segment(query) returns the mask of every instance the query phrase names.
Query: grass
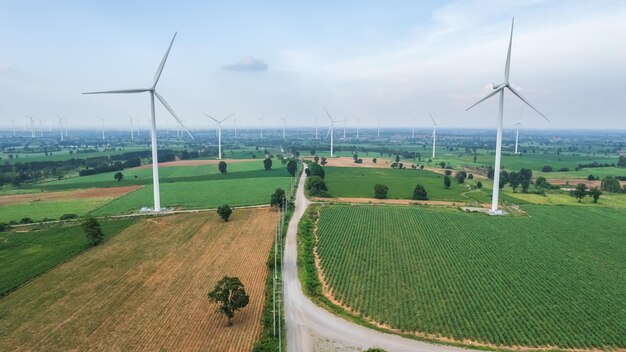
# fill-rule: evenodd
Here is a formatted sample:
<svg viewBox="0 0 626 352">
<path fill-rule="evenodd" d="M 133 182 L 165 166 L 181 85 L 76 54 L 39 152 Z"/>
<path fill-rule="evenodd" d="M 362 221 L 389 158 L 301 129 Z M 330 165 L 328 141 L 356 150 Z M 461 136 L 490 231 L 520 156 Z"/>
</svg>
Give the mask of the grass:
<svg viewBox="0 0 626 352">
<path fill-rule="evenodd" d="M 286 189 L 290 183 L 290 177 L 263 177 L 254 179 L 242 178 L 237 178 L 222 180 L 187 182 L 161 183 L 160 187 L 161 203 L 162 207 L 175 208 L 180 207 L 188 209 L 201 208 L 213 208 L 225 204 L 235 206 L 269 204 L 271 194 L 278 188 Z M 118 198 L 94 211 L 93 214 L 97 216 L 120 214 L 137 211 L 142 207 L 153 207 L 153 186 L 146 186 L 124 196 Z"/>
<path fill-rule="evenodd" d="M 35 222 L 45 219 L 59 219 L 60 215 L 71 214 L 84 215 L 102 206 L 111 201 L 111 197 L 103 197 L 101 198 L 71 199 L 66 200 L 44 201 L 36 201 L 24 203 L 0 206 L 0 222 L 8 223 L 13 220 L 19 222 L 22 218 L 27 217 L 31 218 Z"/>
<path fill-rule="evenodd" d="M 587 206 L 596 207 L 626 208 L 626 194 L 616 194 L 604 192 L 599 199 L 598 203 L 594 203 L 590 197 L 586 197 L 579 203 L 576 198 L 570 196 L 568 192 L 558 191 L 549 191 L 544 195 L 516 192 L 518 193 L 507 192 L 508 197 L 516 198 L 524 202 L 531 204 L 554 205 Z"/>
<path fill-rule="evenodd" d="M 414 332 L 426 337 L 441 337 L 458 341 L 469 340 L 492 346 L 511 346 L 577 348 L 626 348 L 623 331 L 626 321 L 626 310 L 621 308 L 626 300 L 626 236 L 623 230 L 626 224 L 623 212 L 599 207 L 526 206 L 529 217 L 491 217 L 481 214 L 469 214 L 450 209 L 435 209 L 426 207 L 330 206 L 322 209 L 317 233 L 319 237 L 318 250 L 325 276 L 336 298 L 364 317 L 407 333 Z"/>
<path fill-rule="evenodd" d="M 0 153 L 0 159 L 2 162 L 17 163 L 48 161 L 59 161 L 68 160 L 74 158 L 83 158 L 81 159 L 89 158 L 123 154 L 123 153 L 139 151 L 146 151 L 151 149 L 144 147 L 126 147 L 121 150 L 112 150 L 84 153 L 76 153 L 70 154 L 70 150 L 66 149 L 52 152 L 51 155 L 46 156 L 44 152 L 34 153 L 12 153 L 8 152 Z M 11 159 L 9 158 L 8 154 L 19 155 L 19 157 Z M 179 148 L 170 148 L 171 149 L 181 149 Z"/>
<path fill-rule="evenodd" d="M 389 187 L 388 199 L 411 199 L 415 185 L 422 184 L 426 189 L 430 200 L 457 201 L 467 201 L 490 202 L 489 182 L 483 181 L 483 191 L 473 188 L 474 192 L 468 193 L 468 186 L 475 185 L 474 180 L 467 180 L 465 185 L 458 183 L 453 177 L 450 189 L 445 189 L 443 181 L 444 176 L 430 171 L 423 170 L 372 168 L 325 167 L 325 178 L 329 191 L 333 197 L 360 198 L 373 198 L 375 184 L 383 184 Z"/>
<path fill-rule="evenodd" d="M 38 229 L 30 229 L 26 232 L 9 231 L 0 233 L 0 262 L 4 264 L 0 265 L 0 296 L 3 296 L 23 284 L 88 249 L 90 245 L 78 223 L 73 223 Z M 113 221 L 102 221 L 101 225 L 106 240 L 136 221 L 126 219 Z"/>
<path fill-rule="evenodd" d="M 225 175 L 220 174 L 217 165 L 177 166 L 163 167 L 159 168 L 159 179 L 161 183 L 174 182 L 186 182 L 246 178 L 275 177 L 281 176 L 288 177 L 287 169 L 278 161 L 274 160 L 274 169 L 270 172 L 264 171 L 262 160 L 249 162 L 233 163 L 228 164 L 228 171 Z M 145 185 L 152 184 L 152 168 L 133 168 L 123 170 L 124 178 L 122 181 L 115 181 L 114 176 L 115 172 L 79 177 L 75 177 L 59 180 L 39 183 L 31 187 L 50 191 L 83 188 L 110 187 L 136 185 Z"/>
</svg>

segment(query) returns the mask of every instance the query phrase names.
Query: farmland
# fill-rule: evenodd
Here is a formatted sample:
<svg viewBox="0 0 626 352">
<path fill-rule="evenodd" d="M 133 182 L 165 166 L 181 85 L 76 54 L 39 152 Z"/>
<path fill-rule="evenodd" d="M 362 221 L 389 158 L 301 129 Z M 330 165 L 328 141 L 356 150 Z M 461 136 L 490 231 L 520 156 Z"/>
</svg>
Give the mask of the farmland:
<svg viewBox="0 0 626 352">
<path fill-rule="evenodd" d="M 249 350 L 261 333 L 261 319 L 267 270 L 265 265 L 279 214 L 271 209 L 236 210 L 227 224 L 212 213 L 187 214 L 145 219 L 125 229 L 112 239 L 39 277 L 0 300 L 0 350 L 7 351 L 41 350 L 52 351 L 81 350 L 178 350 L 182 351 L 203 350 L 238 351 Z M 235 315 L 233 326 L 227 328 L 225 319 L 207 299 L 207 292 L 224 275 L 239 276 L 250 296 L 250 304 Z"/>
<path fill-rule="evenodd" d="M 0 268 L 0 296 L 3 296 L 15 288 L 62 263 L 70 259 L 89 248 L 89 244 L 83 231 L 76 222 L 68 225 L 57 225 L 39 229 L 33 228 L 19 232 L 10 231 L 0 234 L 0 260 L 3 264 Z M 119 220 L 117 221 L 102 221 L 101 226 L 106 240 L 119 232 L 136 221 L 132 220 Z"/>
<path fill-rule="evenodd" d="M 322 208 L 317 233 L 319 237 L 318 249 L 324 276 L 335 298 L 366 319 L 402 332 L 429 338 L 461 341 L 496 346 L 517 346 L 563 348 L 626 348 L 623 331 L 626 321 L 626 311 L 620 308 L 626 300 L 626 265 L 623 259 L 626 254 L 625 220 L 622 212 L 605 208 L 549 206 L 524 206 L 529 216 L 496 218 L 449 209 L 437 209 L 421 207 L 347 206 L 328 206 Z"/>
<path fill-rule="evenodd" d="M 411 199 L 416 184 L 422 184 L 426 189 L 431 200 L 438 200 L 467 202 L 471 201 L 490 202 L 488 187 L 490 183 L 483 180 L 484 190 L 476 190 L 469 192 L 468 186 L 475 185 L 474 180 L 467 180 L 465 185 L 459 184 L 453 178 L 450 189 L 445 189 L 443 183 L 443 176 L 434 172 L 423 170 L 380 168 L 325 167 L 325 178 L 329 191 L 333 197 L 358 198 L 372 198 L 375 184 L 383 184 L 389 187 L 388 198 Z"/>
</svg>

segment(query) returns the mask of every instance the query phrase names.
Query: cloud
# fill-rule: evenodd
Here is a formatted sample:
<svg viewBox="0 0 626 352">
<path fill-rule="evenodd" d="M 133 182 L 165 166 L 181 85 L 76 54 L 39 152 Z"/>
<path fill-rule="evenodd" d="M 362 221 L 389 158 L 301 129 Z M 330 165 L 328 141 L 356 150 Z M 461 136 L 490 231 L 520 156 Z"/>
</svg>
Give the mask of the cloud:
<svg viewBox="0 0 626 352">
<path fill-rule="evenodd" d="M 268 71 L 268 65 L 264 61 L 260 59 L 256 59 L 250 56 L 240 58 L 240 61 L 234 64 L 228 65 L 224 65 L 222 68 L 226 70 L 237 71 Z"/>
</svg>

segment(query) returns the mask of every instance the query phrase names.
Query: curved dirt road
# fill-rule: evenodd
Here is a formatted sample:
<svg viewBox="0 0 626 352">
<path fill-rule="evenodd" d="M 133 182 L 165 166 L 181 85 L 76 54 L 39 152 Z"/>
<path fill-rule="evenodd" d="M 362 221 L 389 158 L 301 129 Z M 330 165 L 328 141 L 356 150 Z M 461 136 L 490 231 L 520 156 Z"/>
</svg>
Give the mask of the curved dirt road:
<svg viewBox="0 0 626 352">
<path fill-rule="evenodd" d="M 329 312 L 315 305 L 303 294 L 297 273 L 297 247 L 296 238 L 298 224 L 309 203 L 304 194 L 304 187 L 305 175 L 303 171 L 296 193 L 295 210 L 289 225 L 285 245 L 283 269 L 285 315 L 287 334 L 287 351 L 307 352 L 331 350 L 336 351 L 348 351 L 366 349 L 372 347 L 380 347 L 390 352 L 395 351 L 457 352 L 469 350 L 456 347 L 432 344 L 405 338 L 395 335 L 382 333 L 350 322 L 335 316 Z"/>
</svg>

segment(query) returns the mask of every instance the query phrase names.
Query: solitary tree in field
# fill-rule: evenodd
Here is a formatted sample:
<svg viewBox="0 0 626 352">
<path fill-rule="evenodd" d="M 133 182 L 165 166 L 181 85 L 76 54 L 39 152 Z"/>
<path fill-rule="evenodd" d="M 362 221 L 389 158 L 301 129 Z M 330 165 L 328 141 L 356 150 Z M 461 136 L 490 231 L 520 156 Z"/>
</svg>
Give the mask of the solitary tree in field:
<svg viewBox="0 0 626 352">
<path fill-rule="evenodd" d="M 236 311 L 245 307 L 249 302 L 249 296 L 246 292 L 244 286 L 239 279 L 240 278 L 234 277 L 224 276 L 216 285 L 213 290 L 208 293 L 209 300 L 215 303 L 219 303 L 218 311 L 224 314 L 228 320 L 228 326 L 232 325 L 232 319 Z"/>
<path fill-rule="evenodd" d="M 220 161 L 218 165 L 218 168 L 221 174 L 223 174 L 227 173 L 227 163 L 224 161 Z"/>
<path fill-rule="evenodd" d="M 444 187 L 447 189 L 449 189 L 451 185 L 451 181 L 449 176 L 447 175 L 445 175 L 444 178 Z"/>
<path fill-rule="evenodd" d="M 387 195 L 389 189 L 387 186 L 380 184 L 376 184 L 374 187 L 374 197 L 378 199 L 384 199 L 388 196 Z"/>
<path fill-rule="evenodd" d="M 372 161 L 375 165 L 377 162 L 377 158 L 373 158 Z"/>
<path fill-rule="evenodd" d="M 477 188 L 481 189 L 483 186 L 482 182 L 480 181 L 478 181 L 476 185 Z"/>
<path fill-rule="evenodd" d="M 227 205 L 223 205 L 217 208 L 217 212 L 220 217 L 226 222 L 228 222 L 229 218 L 231 215 L 233 211 L 231 207 L 230 206 L 226 204 Z"/>
<path fill-rule="evenodd" d="M 285 197 L 285 192 L 282 188 L 277 188 L 273 194 L 271 196 L 270 206 L 276 206 L 282 209 L 284 205 L 286 196 Z"/>
<path fill-rule="evenodd" d="M 467 178 L 467 173 L 464 171 L 458 171 L 455 177 L 458 183 L 462 184 L 464 183 L 466 178 Z"/>
<path fill-rule="evenodd" d="M 99 223 L 96 219 L 90 216 L 86 216 L 81 223 L 81 227 L 85 233 L 86 236 L 89 242 L 90 241 L 92 246 L 96 246 L 103 240 L 104 236 Z"/>
<path fill-rule="evenodd" d="M 325 157 L 321 157 L 320 164 L 322 165 L 326 165 L 327 163 L 327 158 Z"/>
<path fill-rule="evenodd" d="M 269 158 L 265 158 L 263 162 L 264 168 L 267 171 L 271 171 L 272 165 L 272 160 Z"/>
<path fill-rule="evenodd" d="M 593 199 L 593 203 L 597 203 L 598 200 L 602 194 L 601 190 L 597 187 L 594 187 L 589 190 L 589 194 L 592 198 Z"/>
<path fill-rule="evenodd" d="M 122 173 L 123 172 L 118 172 L 114 174 L 114 179 L 118 181 L 118 182 L 122 180 L 124 176 Z"/>
<path fill-rule="evenodd" d="M 582 199 L 588 195 L 587 188 L 586 184 L 580 183 L 579 183 L 575 189 L 571 191 L 571 195 L 576 198 L 580 203 Z"/>
<path fill-rule="evenodd" d="M 626 156 L 624 155 L 620 155 L 618 159 L 617 166 L 621 168 L 626 168 Z"/>
<path fill-rule="evenodd" d="M 287 164 L 287 170 L 290 176 L 294 177 L 297 171 L 297 162 L 293 159 L 291 159 Z"/>
<path fill-rule="evenodd" d="M 415 187 L 413 194 L 413 199 L 416 200 L 428 200 L 427 192 L 423 185 L 419 184 Z"/>
</svg>

